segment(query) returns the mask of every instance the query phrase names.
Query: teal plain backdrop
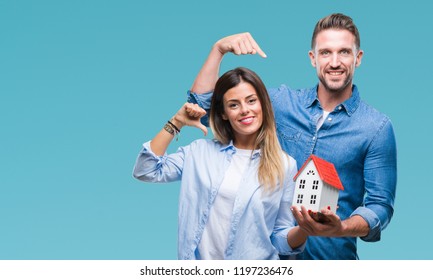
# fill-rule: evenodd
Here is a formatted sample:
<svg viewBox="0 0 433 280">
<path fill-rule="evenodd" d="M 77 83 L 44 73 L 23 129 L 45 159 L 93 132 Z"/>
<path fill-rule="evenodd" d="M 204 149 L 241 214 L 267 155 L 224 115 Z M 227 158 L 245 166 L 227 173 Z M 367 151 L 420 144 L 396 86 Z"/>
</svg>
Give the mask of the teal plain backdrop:
<svg viewBox="0 0 433 280">
<path fill-rule="evenodd" d="M 178 183 L 163 185 L 141 183 L 132 178 L 132 167 L 142 143 L 152 137 L 186 100 L 186 94 L 212 45 L 220 37 L 249 30 L 268 55 L 267 59 L 254 56 L 227 55 L 222 64 L 222 71 L 238 66 L 248 67 L 256 71 L 269 87 L 285 83 L 295 88 L 310 87 L 318 81 L 307 56 L 313 27 L 318 19 L 333 12 L 342 12 L 352 16 L 361 32 L 361 44 L 365 54 L 362 64 L 357 70 L 355 80 L 365 101 L 390 116 L 394 125 L 398 147 L 398 185 L 394 218 L 378 243 L 359 242 L 360 259 L 433 259 L 433 247 L 430 208 L 433 191 L 428 175 L 433 153 L 431 142 L 433 113 L 430 107 L 433 101 L 430 86 L 432 58 L 428 47 L 432 46 L 433 22 L 430 1 L 418 1 L 416 6 L 408 1 L 211 1 L 140 1 L 136 0 L 108 1 L 17 1 L 1 0 L 0 8 L 0 259 L 176 259 Z M 173 142 L 170 151 L 203 135 L 199 130 L 185 127 L 178 142 Z"/>
</svg>

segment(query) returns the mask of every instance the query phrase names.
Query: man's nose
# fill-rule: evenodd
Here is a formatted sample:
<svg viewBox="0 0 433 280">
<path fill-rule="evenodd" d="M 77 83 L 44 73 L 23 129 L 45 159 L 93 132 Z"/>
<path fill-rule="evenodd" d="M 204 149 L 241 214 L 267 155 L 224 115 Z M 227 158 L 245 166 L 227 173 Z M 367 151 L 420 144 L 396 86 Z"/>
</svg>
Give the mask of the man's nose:
<svg viewBox="0 0 433 280">
<path fill-rule="evenodd" d="M 331 61 L 330 66 L 334 68 L 338 67 L 338 65 L 339 67 L 341 63 L 340 58 L 338 54 L 333 54 L 331 58 Z"/>
</svg>

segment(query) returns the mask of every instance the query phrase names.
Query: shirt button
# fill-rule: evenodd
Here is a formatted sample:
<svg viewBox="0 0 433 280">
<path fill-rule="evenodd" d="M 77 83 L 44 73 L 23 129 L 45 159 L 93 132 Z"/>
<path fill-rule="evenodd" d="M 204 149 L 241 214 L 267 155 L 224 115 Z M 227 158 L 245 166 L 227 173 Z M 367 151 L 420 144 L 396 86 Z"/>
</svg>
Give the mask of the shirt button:
<svg viewBox="0 0 433 280">
<path fill-rule="evenodd" d="M 314 135 L 312 139 L 315 140 L 316 138 Z"/>
<path fill-rule="evenodd" d="M 339 105 L 338 110 L 341 110 L 342 108 L 342 106 L 340 106 Z"/>
<path fill-rule="evenodd" d="M 328 121 L 332 121 L 332 118 L 330 117 L 329 116 Z"/>
</svg>

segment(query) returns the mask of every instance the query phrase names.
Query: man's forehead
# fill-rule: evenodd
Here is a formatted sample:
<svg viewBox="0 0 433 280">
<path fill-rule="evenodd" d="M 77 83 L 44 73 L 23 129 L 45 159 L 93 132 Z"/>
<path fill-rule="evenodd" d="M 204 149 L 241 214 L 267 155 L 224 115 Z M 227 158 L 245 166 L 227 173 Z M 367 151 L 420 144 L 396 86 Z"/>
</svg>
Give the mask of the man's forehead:
<svg viewBox="0 0 433 280">
<path fill-rule="evenodd" d="M 331 48 L 353 48 L 355 44 L 355 37 L 352 33 L 347 30 L 331 29 L 326 29 L 328 30 L 323 30 L 317 34 L 316 41 L 316 49 Z"/>
</svg>

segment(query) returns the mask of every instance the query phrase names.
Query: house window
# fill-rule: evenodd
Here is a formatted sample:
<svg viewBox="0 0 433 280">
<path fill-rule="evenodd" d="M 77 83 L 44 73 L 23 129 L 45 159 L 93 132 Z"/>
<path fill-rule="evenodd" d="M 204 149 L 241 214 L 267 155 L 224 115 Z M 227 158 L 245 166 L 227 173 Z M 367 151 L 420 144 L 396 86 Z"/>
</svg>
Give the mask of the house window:
<svg viewBox="0 0 433 280">
<path fill-rule="evenodd" d="M 310 204 L 315 204 L 316 202 L 316 195 L 311 195 Z"/>
<path fill-rule="evenodd" d="M 319 181 L 320 180 L 314 180 L 313 183 L 312 188 L 313 190 L 317 190 L 318 189 Z"/>
<path fill-rule="evenodd" d="M 299 189 L 304 189 L 305 188 L 305 184 L 306 180 L 305 179 L 301 179 L 303 180 L 300 180 Z"/>
<path fill-rule="evenodd" d="M 303 194 L 298 194 L 297 201 L 298 204 L 301 204 L 303 200 Z"/>
<path fill-rule="evenodd" d="M 307 173 L 307 175 L 315 175 L 315 174 L 314 170 L 309 170 Z"/>
</svg>

